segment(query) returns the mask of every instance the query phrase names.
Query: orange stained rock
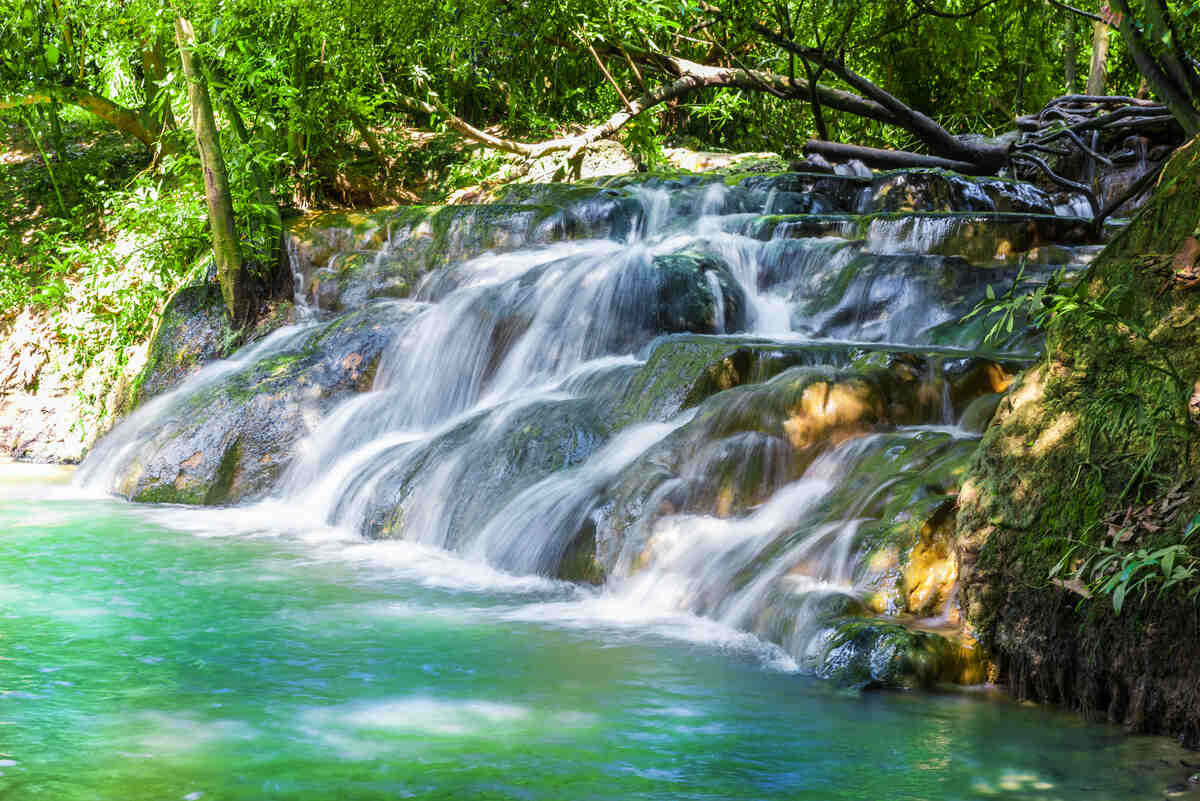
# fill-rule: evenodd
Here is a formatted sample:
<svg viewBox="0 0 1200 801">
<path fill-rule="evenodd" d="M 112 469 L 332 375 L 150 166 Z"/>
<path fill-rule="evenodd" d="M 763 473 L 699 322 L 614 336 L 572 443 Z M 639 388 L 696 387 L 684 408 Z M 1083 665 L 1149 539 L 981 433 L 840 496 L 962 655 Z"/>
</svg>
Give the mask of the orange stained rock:
<svg viewBox="0 0 1200 801">
<path fill-rule="evenodd" d="M 791 445 L 798 450 L 804 449 L 828 438 L 837 443 L 861 433 L 878 422 L 883 416 L 883 404 L 870 385 L 859 381 L 831 384 L 822 381 L 812 384 L 805 388 L 798 403 L 788 410 L 788 417 L 782 426 Z"/>
</svg>

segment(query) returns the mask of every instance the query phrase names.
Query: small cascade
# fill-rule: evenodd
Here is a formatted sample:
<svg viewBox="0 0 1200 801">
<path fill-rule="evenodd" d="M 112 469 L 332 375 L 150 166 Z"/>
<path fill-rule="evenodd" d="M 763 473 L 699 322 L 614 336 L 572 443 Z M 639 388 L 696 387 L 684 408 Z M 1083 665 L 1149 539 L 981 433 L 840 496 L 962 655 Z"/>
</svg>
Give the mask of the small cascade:
<svg viewBox="0 0 1200 801">
<path fill-rule="evenodd" d="M 291 510 L 296 521 L 453 551 L 505 571 L 604 585 L 601 591 L 647 608 L 701 615 L 781 645 L 810 670 L 856 683 L 901 681 L 910 622 L 948 615 L 954 585 L 944 542 L 927 530 L 954 493 L 954 477 L 1012 375 L 1037 348 L 1036 335 L 1019 329 L 996 352 L 982 347 L 980 327 L 958 324 L 993 287 L 1084 263 L 1094 252 L 1078 219 L 1054 216 L 1052 200 L 1031 186 L 924 171 L 874 174 L 853 165 L 831 173 L 615 178 L 595 185 L 510 187 L 493 206 L 402 209 L 309 220 L 291 229 L 288 249 L 306 322 L 276 332 L 147 402 L 99 444 L 78 474 L 84 487 L 140 500 L 215 504 L 262 503 Z"/>
</svg>

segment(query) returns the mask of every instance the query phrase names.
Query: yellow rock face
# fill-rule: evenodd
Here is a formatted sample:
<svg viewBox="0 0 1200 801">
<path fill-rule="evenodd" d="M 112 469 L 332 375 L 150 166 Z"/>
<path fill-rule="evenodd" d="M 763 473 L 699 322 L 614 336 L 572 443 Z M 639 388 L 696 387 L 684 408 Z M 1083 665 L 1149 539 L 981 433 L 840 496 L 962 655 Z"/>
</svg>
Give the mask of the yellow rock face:
<svg viewBox="0 0 1200 801">
<path fill-rule="evenodd" d="M 851 381 L 832 384 L 823 381 L 812 384 L 804 390 L 798 403 L 788 410 L 788 416 L 784 423 L 784 431 L 791 445 L 797 450 L 804 450 L 816 444 L 830 441 L 835 444 L 866 432 L 884 416 L 883 401 L 869 384 L 859 381 Z"/>
<path fill-rule="evenodd" d="M 920 617 L 936 614 L 942 610 L 952 596 L 958 579 L 958 562 L 953 545 L 954 527 L 953 507 L 947 505 L 938 510 L 922 527 L 918 540 L 910 552 L 903 574 L 903 593 L 907 611 Z"/>
</svg>

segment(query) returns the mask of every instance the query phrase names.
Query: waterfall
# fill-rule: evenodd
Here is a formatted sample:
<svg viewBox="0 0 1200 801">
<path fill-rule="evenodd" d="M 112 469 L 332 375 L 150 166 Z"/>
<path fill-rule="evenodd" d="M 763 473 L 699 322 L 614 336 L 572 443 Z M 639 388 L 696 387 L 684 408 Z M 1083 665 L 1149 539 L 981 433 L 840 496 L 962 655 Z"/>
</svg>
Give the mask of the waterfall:
<svg viewBox="0 0 1200 801">
<path fill-rule="evenodd" d="M 1002 182 L 954 183 L 959 211 L 894 212 L 888 191 L 942 178 L 902 173 L 871 177 L 854 167 L 838 173 L 753 176 L 736 183 L 709 177 L 615 179 L 605 186 L 575 188 L 548 211 L 553 188 L 531 188 L 513 203 L 382 218 L 376 231 L 327 231 L 317 247 L 289 245 L 299 300 L 309 299 L 306 320 L 204 367 L 176 388 L 144 404 L 95 448 L 78 474 L 84 488 L 161 501 L 183 485 L 207 503 L 259 502 L 293 510 L 297 519 L 449 550 L 512 573 L 605 582 L 605 592 L 644 607 L 701 614 L 779 644 L 817 672 L 831 648 L 833 621 L 874 612 L 941 616 L 943 608 L 907 609 L 897 587 L 898 530 L 910 531 L 943 502 L 975 436 L 953 426 L 972 402 L 1003 390 L 1007 366 L 1030 352 L 997 356 L 981 348 L 978 331 L 955 323 L 982 299 L 987 286 L 1015 278 L 1021 254 L 1066 230 L 1039 191 Z M 222 433 L 205 409 L 238 409 L 245 397 L 271 399 L 275 428 L 265 432 L 248 425 Z M 1029 345 L 1018 330 L 1004 346 Z M 1004 205 L 1032 211 L 981 213 Z"/>
</svg>

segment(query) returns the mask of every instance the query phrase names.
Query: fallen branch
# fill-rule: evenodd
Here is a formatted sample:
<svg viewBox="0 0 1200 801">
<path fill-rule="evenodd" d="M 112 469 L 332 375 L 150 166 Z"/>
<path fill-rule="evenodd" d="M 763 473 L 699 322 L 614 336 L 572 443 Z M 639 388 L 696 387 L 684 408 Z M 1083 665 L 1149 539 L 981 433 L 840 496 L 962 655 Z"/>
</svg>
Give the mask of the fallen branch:
<svg viewBox="0 0 1200 801">
<path fill-rule="evenodd" d="M 568 162 L 577 162 L 584 150 L 599 141 L 611 137 L 637 116 L 661 104 L 705 88 L 730 87 L 761 91 L 764 86 L 784 97 L 808 100 L 814 87 L 824 106 L 883 122 L 895 123 L 893 115 L 879 104 L 851 93 L 818 84 L 812 88 L 807 80 L 794 80 L 765 71 L 707 66 L 676 57 L 657 55 L 656 66 L 677 75 L 675 80 L 657 87 L 630 101 L 625 110 L 615 113 L 602 123 L 578 134 L 535 143 L 528 143 L 497 136 L 477 128 L 456 115 L 434 94 L 427 102 L 401 94 L 399 102 L 411 109 L 443 118 L 449 126 L 464 136 L 490 148 L 519 155 L 531 160 L 557 152 L 567 151 Z"/>
<path fill-rule="evenodd" d="M 762 24 L 752 22 L 751 29 L 786 51 L 828 70 L 864 96 L 884 108 L 892 115 L 894 124 L 907 130 L 919 137 L 938 156 L 951 160 L 976 165 L 973 169 L 983 172 L 993 172 L 1004 164 L 1007 147 L 982 147 L 968 145 L 955 137 L 933 119 L 906 104 L 866 78 L 850 70 L 841 60 L 833 58 L 823 50 L 803 47 Z"/>
<path fill-rule="evenodd" d="M 819 140 L 809 140 L 805 145 L 803 151 L 805 155 L 812 153 L 837 160 L 858 159 L 868 166 L 882 168 L 926 168 L 945 169 L 971 175 L 990 174 L 989 170 L 982 169 L 978 164 L 948 159 L 905 151 L 899 151 L 838 143 Z"/>
</svg>

